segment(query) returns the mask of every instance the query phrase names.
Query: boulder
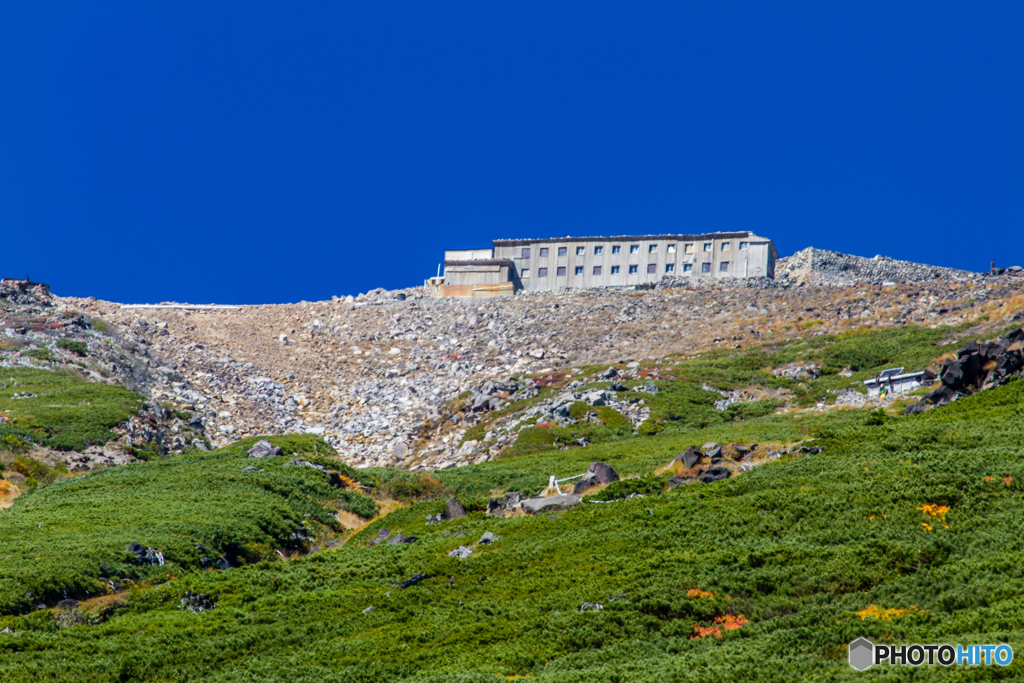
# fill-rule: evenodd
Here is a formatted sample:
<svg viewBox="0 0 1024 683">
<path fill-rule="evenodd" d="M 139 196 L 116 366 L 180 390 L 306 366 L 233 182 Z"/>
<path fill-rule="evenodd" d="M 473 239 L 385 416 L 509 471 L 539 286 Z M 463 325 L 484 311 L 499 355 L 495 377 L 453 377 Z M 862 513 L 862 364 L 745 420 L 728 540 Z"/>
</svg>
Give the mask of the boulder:
<svg viewBox="0 0 1024 683">
<path fill-rule="evenodd" d="M 613 367 L 609 367 L 605 372 L 599 375 L 599 379 L 608 380 L 612 379 L 618 375 L 617 369 Z"/>
<path fill-rule="evenodd" d="M 676 456 L 675 461 L 681 462 L 686 469 L 690 469 L 700 462 L 703 457 L 703 453 L 695 447 L 688 447 L 683 453 Z"/>
<path fill-rule="evenodd" d="M 503 516 L 505 511 L 512 511 L 520 505 L 523 496 L 518 492 L 506 492 L 501 500 L 492 497 L 488 503 L 487 514 L 499 516 Z"/>
<path fill-rule="evenodd" d="M 573 495 L 579 495 L 593 486 L 610 483 L 619 479 L 618 475 L 609 465 L 599 462 L 591 463 L 586 472 L 580 480 L 575 483 L 573 490 Z"/>
<path fill-rule="evenodd" d="M 619 480 L 619 477 L 613 468 L 605 463 L 601 462 L 592 462 L 588 468 L 587 473 L 593 473 L 600 484 L 608 484 Z"/>
<path fill-rule="evenodd" d="M 713 467 L 707 471 L 707 472 L 700 476 L 700 482 L 707 484 L 727 478 L 731 476 L 731 472 L 727 469 L 723 467 Z"/>
<path fill-rule="evenodd" d="M 659 390 L 657 386 L 651 381 L 649 380 L 644 384 L 643 391 L 652 394 L 657 394 Z"/>
<path fill-rule="evenodd" d="M 136 542 L 132 542 L 125 548 L 126 552 L 132 553 L 135 557 L 135 561 L 137 565 L 162 566 L 166 563 L 162 552 L 150 547 L 144 547 L 140 544 Z"/>
<path fill-rule="evenodd" d="M 495 538 L 492 532 L 485 532 L 478 542 L 478 544 L 490 545 L 494 542 Z"/>
<path fill-rule="evenodd" d="M 464 559 L 470 556 L 472 552 L 471 548 L 464 546 L 460 546 L 460 547 L 449 552 L 448 555 L 450 557 L 455 557 L 460 559 Z"/>
<path fill-rule="evenodd" d="M 931 404 L 924 400 L 919 401 L 907 406 L 904 411 L 904 415 L 910 415 L 923 413 L 931 407 Z"/>
<path fill-rule="evenodd" d="M 371 547 L 379 543 L 383 542 L 390 536 L 390 532 L 386 528 L 382 528 L 378 531 L 377 535 L 370 540 L 368 545 Z"/>
<path fill-rule="evenodd" d="M 431 576 L 421 572 L 422 573 L 418 573 L 412 577 L 403 581 L 399 584 L 400 588 L 404 589 L 418 584 L 419 583 L 428 578 L 431 578 Z"/>
<path fill-rule="evenodd" d="M 621 392 L 628 391 L 628 388 L 624 384 L 616 382 L 610 385 L 609 390 L 615 392 Z"/>
<path fill-rule="evenodd" d="M 394 537 L 387 541 L 387 545 L 395 545 L 410 544 L 415 542 L 418 540 L 417 537 L 411 536 L 412 537 L 407 537 L 399 533 L 394 536 Z"/>
<path fill-rule="evenodd" d="M 547 510 L 567 510 L 581 503 L 581 497 L 577 495 L 565 495 L 527 499 L 522 501 L 522 509 L 529 514 L 537 514 Z"/>
<path fill-rule="evenodd" d="M 464 508 L 457 498 L 453 497 L 446 502 L 444 517 L 447 520 L 453 520 L 466 516 L 466 512 Z"/>
<path fill-rule="evenodd" d="M 281 453 L 281 448 L 273 445 L 268 441 L 264 440 L 260 440 L 249 449 L 248 454 L 249 458 L 261 458 L 277 456 Z"/>
</svg>

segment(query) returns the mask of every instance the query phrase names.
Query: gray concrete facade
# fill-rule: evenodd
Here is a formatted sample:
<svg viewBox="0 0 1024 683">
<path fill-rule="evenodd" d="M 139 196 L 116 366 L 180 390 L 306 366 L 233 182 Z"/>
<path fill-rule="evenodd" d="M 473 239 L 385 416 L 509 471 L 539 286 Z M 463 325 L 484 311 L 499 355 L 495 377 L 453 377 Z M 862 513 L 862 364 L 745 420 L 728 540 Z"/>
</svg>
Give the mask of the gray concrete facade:
<svg viewBox="0 0 1024 683">
<path fill-rule="evenodd" d="M 778 254 L 771 240 L 748 231 L 727 233 L 658 235 L 494 240 L 492 249 L 453 251 L 446 252 L 444 285 L 494 284 L 496 278 L 514 283 L 515 289 L 542 290 L 639 285 L 653 283 L 665 276 L 722 278 L 773 277 Z"/>
<path fill-rule="evenodd" d="M 514 263 L 517 288 L 536 290 L 638 285 L 656 282 L 664 276 L 724 278 L 774 276 L 774 264 L 778 254 L 772 242 L 750 232 L 692 235 L 657 235 L 542 239 L 536 240 L 495 240 L 493 258 L 510 260 Z"/>
</svg>

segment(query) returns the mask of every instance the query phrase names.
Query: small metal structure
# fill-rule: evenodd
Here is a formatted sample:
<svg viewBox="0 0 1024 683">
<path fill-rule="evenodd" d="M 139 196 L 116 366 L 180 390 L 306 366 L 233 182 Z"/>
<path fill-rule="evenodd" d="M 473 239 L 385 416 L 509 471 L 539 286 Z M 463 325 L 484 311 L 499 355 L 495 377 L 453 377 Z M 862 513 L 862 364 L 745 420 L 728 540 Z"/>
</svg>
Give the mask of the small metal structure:
<svg viewBox="0 0 1024 683">
<path fill-rule="evenodd" d="M 925 385 L 934 379 L 935 375 L 926 370 L 904 373 L 904 368 L 887 369 L 874 378 L 863 381 L 869 396 L 883 396 L 889 394 L 903 394 Z"/>
<path fill-rule="evenodd" d="M 564 495 L 559 486 L 557 485 L 560 483 L 566 482 L 581 478 L 583 477 L 585 473 L 578 475 L 561 479 L 556 479 L 555 475 L 550 475 L 549 481 L 548 488 L 554 487 L 558 494 L 559 495 Z"/>
</svg>

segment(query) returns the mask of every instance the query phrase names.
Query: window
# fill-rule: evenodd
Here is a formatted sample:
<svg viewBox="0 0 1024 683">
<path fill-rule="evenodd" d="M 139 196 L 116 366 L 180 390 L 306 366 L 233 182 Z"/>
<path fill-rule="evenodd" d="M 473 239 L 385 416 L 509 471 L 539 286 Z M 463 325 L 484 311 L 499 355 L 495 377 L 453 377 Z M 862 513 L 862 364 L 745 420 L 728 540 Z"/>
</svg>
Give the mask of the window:
<svg viewBox="0 0 1024 683">
<path fill-rule="evenodd" d="M 576 247 L 576 255 L 584 255 L 585 253 L 585 247 L 579 246 L 581 247 Z"/>
<path fill-rule="evenodd" d="M 612 254 L 620 254 L 621 252 L 621 246 L 619 245 L 613 245 L 612 248 Z"/>
<path fill-rule="evenodd" d="M 726 252 L 731 250 L 731 243 L 729 242 L 723 242 L 721 246 L 721 251 Z"/>
<path fill-rule="evenodd" d="M 582 275 L 584 270 L 585 269 L 581 266 L 576 266 L 574 270 L 574 274 L 577 275 Z"/>
<path fill-rule="evenodd" d="M 521 257 L 525 259 L 531 258 L 530 257 L 530 249 L 531 248 L 527 247 L 526 248 L 522 248 Z"/>
<path fill-rule="evenodd" d="M 616 265 L 611 267 L 611 275 L 615 275 L 620 273 L 620 267 Z"/>
<path fill-rule="evenodd" d="M 538 268 L 538 277 L 547 277 L 548 273 L 548 269 L 546 268 Z"/>
<path fill-rule="evenodd" d="M 652 263 L 647 265 L 647 273 L 650 274 L 656 274 L 657 270 L 657 265 L 656 263 Z"/>
<path fill-rule="evenodd" d="M 720 272 L 727 272 L 729 269 L 730 262 L 726 261 L 722 261 L 721 263 L 720 261 Z"/>
<path fill-rule="evenodd" d="M 594 249 L 594 253 L 595 255 L 599 255 L 603 254 L 603 246 L 595 246 Z"/>
<path fill-rule="evenodd" d="M 666 264 L 665 271 L 666 273 L 674 272 L 675 266 L 674 264 Z"/>
<path fill-rule="evenodd" d="M 521 278 L 527 278 L 529 277 L 530 269 L 528 268 L 524 268 L 521 272 Z"/>
<path fill-rule="evenodd" d="M 670 244 L 668 245 L 667 246 L 667 253 L 676 253 L 676 244 Z"/>
<path fill-rule="evenodd" d="M 742 251 L 743 250 L 747 250 L 750 243 L 741 241 L 740 243 L 739 241 L 738 249 Z"/>
<path fill-rule="evenodd" d="M 712 243 L 704 243 L 703 246 L 703 251 L 706 252 L 711 252 L 712 250 Z"/>
<path fill-rule="evenodd" d="M 631 245 L 629 254 L 630 253 L 632 254 L 639 253 L 639 245 Z"/>
<path fill-rule="evenodd" d="M 651 244 L 653 245 L 649 245 L 649 253 L 656 253 L 657 251 L 657 245 L 655 244 Z"/>
<path fill-rule="evenodd" d="M 549 248 L 540 248 L 539 255 L 541 257 L 548 257 L 549 253 Z"/>
<path fill-rule="evenodd" d="M 686 244 L 684 248 L 684 253 L 689 254 L 693 254 L 694 252 L 694 246 L 691 242 L 691 244 Z"/>
<path fill-rule="evenodd" d="M 693 268 L 692 264 L 683 264 L 683 271 L 684 273 L 688 273 L 692 272 L 692 268 Z"/>
<path fill-rule="evenodd" d="M 567 247 L 559 247 L 558 250 L 558 256 L 566 256 L 567 254 Z"/>
<path fill-rule="evenodd" d="M 593 269 L 593 274 L 594 276 L 598 276 L 602 275 L 602 267 L 600 266 L 594 266 Z"/>
<path fill-rule="evenodd" d="M 638 271 L 638 266 L 636 265 L 630 265 L 629 267 L 629 271 L 627 271 L 631 274 L 636 274 Z"/>
<path fill-rule="evenodd" d="M 566 275 L 566 267 L 562 266 L 564 267 L 558 267 L 557 270 L 556 275 L 559 277 L 565 277 Z"/>
<path fill-rule="evenodd" d="M 701 271 L 703 273 L 710 273 L 711 271 L 711 264 L 709 263 L 702 263 L 701 266 L 702 266 Z"/>
</svg>

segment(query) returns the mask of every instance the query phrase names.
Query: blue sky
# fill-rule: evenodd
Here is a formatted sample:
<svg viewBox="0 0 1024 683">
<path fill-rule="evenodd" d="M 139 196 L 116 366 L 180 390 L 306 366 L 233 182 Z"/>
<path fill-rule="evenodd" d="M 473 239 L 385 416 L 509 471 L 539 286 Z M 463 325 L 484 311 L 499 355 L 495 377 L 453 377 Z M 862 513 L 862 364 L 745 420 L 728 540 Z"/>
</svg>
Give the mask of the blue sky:
<svg viewBox="0 0 1024 683">
<path fill-rule="evenodd" d="M 774 240 L 783 256 L 808 246 L 979 270 L 1024 262 L 1024 3 L 880 2 L 621 3 L 579 2 L 52 3 L 41 0 L 0 6 L 0 274 L 51 282 L 56 293 L 132 302 L 290 302 L 419 284 L 435 272 L 444 249 L 487 246 L 491 238 L 751 229 Z"/>
</svg>

